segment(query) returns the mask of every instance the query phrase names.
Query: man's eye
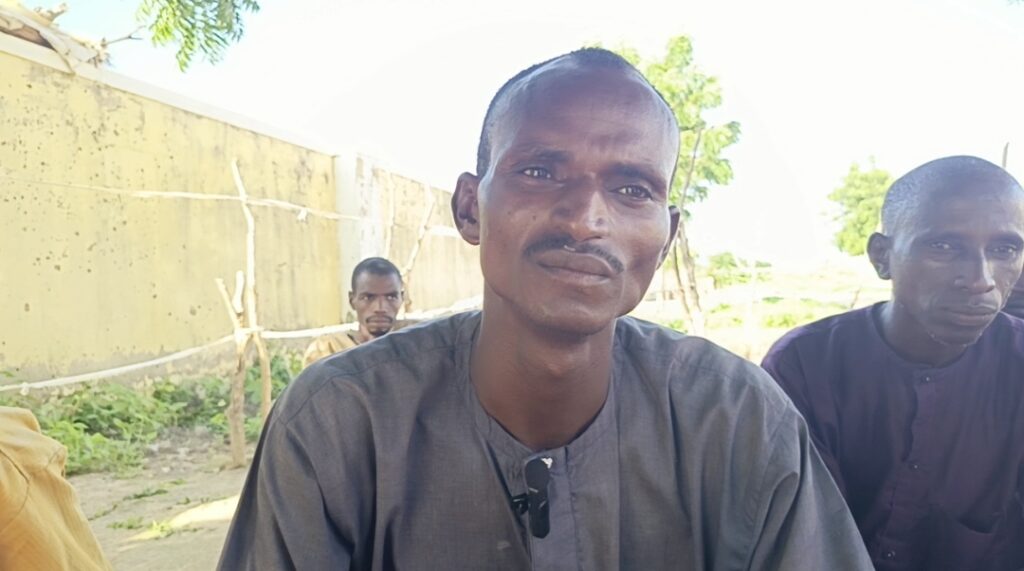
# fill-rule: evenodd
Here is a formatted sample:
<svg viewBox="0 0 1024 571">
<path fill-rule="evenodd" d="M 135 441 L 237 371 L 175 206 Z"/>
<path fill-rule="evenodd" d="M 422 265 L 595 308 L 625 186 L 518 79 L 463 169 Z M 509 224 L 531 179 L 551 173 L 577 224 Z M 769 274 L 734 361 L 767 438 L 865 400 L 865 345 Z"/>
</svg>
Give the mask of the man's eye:
<svg viewBox="0 0 1024 571">
<path fill-rule="evenodd" d="M 936 241 L 938 242 L 933 242 L 930 246 L 932 249 L 944 252 L 953 251 L 953 245 L 947 242 Z"/>
<path fill-rule="evenodd" d="M 388 296 L 387 296 L 390 301 L 395 301 L 399 299 L 399 296 L 396 294 L 388 294 Z"/>
<path fill-rule="evenodd" d="M 641 186 L 629 185 L 615 190 L 615 192 L 624 196 L 637 200 L 644 200 L 652 198 L 652 193 L 647 189 Z"/>
<path fill-rule="evenodd" d="M 993 248 L 994 253 L 1004 256 L 1009 257 L 1013 257 L 1020 251 L 1019 247 L 1012 245 L 1001 245 Z"/>
<path fill-rule="evenodd" d="M 529 177 L 534 178 L 549 179 L 553 178 L 551 173 L 546 169 L 542 167 L 529 167 L 522 169 L 521 173 Z"/>
</svg>

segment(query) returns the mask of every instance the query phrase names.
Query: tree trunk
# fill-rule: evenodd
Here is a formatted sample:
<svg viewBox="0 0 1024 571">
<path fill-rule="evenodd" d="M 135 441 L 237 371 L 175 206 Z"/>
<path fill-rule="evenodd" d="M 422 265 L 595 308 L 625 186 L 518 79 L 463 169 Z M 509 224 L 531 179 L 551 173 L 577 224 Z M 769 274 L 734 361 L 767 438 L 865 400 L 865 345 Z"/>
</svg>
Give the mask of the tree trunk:
<svg viewBox="0 0 1024 571">
<path fill-rule="evenodd" d="M 269 415 L 272 404 L 272 379 L 271 364 L 266 345 L 260 332 L 255 332 L 253 336 L 257 350 L 258 357 L 261 374 L 261 418 L 265 421 Z"/>
<path fill-rule="evenodd" d="M 690 309 L 685 294 L 686 289 L 681 270 L 681 264 L 679 252 L 679 244 L 677 240 L 672 246 L 672 269 L 676 280 L 677 290 L 677 294 L 683 309 L 683 318 L 684 322 L 692 326 Z M 691 332 L 688 328 L 686 332 Z"/>
<path fill-rule="evenodd" d="M 683 270 L 680 275 L 678 263 L 676 268 L 677 274 L 680 278 L 680 296 L 690 324 L 689 333 L 702 336 L 705 330 L 705 323 L 700 301 L 696 278 L 695 261 L 690 250 L 686 229 L 686 197 L 692 181 L 703 132 L 703 128 L 698 128 L 697 133 L 691 153 L 689 167 L 686 174 L 686 178 L 680 192 L 680 220 L 676 240 L 676 245 L 679 249 Z"/>
<path fill-rule="evenodd" d="M 244 411 L 245 383 L 249 360 L 248 355 L 253 336 L 249 335 L 237 346 L 236 365 L 231 384 L 229 404 L 227 410 L 227 416 L 229 428 L 229 438 L 231 454 L 231 467 L 241 467 L 245 466 L 246 456 L 245 450 L 246 442 L 244 427 Z"/>
<path fill-rule="evenodd" d="M 677 274 L 680 278 L 681 296 L 684 309 L 687 313 L 690 325 L 689 333 L 694 335 L 703 336 L 705 332 L 705 322 L 700 302 L 700 298 L 697 285 L 695 266 L 695 261 L 690 251 L 688 240 L 685 229 L 685 221 L 681 219 L 678 231 L 676 245 L 679 250 L 683 271 L 679 272 L 678 264 L 676 270 Z"/>
</svg>

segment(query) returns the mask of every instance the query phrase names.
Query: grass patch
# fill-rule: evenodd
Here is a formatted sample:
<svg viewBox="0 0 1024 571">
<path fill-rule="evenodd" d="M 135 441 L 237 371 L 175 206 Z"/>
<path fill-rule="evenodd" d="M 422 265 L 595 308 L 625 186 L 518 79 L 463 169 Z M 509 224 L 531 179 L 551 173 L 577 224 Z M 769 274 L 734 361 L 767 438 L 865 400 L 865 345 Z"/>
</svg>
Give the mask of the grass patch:
<svg viewBox="0 0 1024 571">
<path fill-rule="evenodd" d="M 160 486 L 162 487 L 150 488 L 146 488 L 139 492 L 130 495 L 125 498 L 127 500 L 137 500 L 160 495 L 167 494 L 168 492 L 167 488 Z"/>
<path fill-rule="evenodd" d="M 75 474 L 102 471 L 130 474 L 140 467 L 145 457 L 145 447 L 173 427 L 189 428 L 203 426 L 215 434 L 226 437 L 228 429 L 225 411 L 229 398 L 230 386 L 227 378 L 208 377 L 183 381 L 163 380 L 141 386 L 132 387 L 111 383 L 84 386 L 72 391 L 59 391 L 46 394 L 37 393 L 24 396 L 11 393 L 0 394 L 0 405 L 31 409 L 39 421 L 44 433 L 62 443 L 68 449 L 67 474 Z M 258 416 L 261 382 L 259 367 L 253 366 L 246 373 L 246 436 L 251 440 L 257 439 L 262 427 L 262 420 Z M 301 359 L 296 355 L 274 355 L 271 360 L 272 395 L 275 399 L 301 370 Z M 167 493 L 158 489 L 149 490 L 154 493 Z"/>
<path fill-rule="evenodd" d="M 113 522 L 107 526 L 112 529 L 136 530 L 143 528 L 142 517 L 133 517 L 125 520 Z"/>
</svg>

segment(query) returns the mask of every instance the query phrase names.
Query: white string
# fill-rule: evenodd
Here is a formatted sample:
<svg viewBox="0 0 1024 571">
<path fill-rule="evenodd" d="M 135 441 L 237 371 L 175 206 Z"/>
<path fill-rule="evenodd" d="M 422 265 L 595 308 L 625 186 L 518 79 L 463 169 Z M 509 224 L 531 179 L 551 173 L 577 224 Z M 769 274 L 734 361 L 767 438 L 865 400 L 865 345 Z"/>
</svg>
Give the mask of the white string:
<svg viewBox="0 0 1024 571">
<path fill-rule="evenodd" d="M 31 390 L 60 387 L 100 380 L 184 359 L 214 348 L 235 339 L 235 334 L 231 334 L 201 346 L 190 348 L 149 360 L 108 369 L 70 376 L 53 378 L 44 381 L 19 383 L 0 386 L 0 392 L 19 391 L 24 394 Z M 275 331 L 250 328 L 240 329 L 237 333 L 241 335 L 247 335 L 258 332 L 266 339 L 294 339 L 314 337 L 332 333 L 355 330 L 357 326 L 352 323 L 288 331 Z M 481 301 L 480 295 L 462 300 L 447 308 L 410 313 L 403 317 L 409 319 L 425 320 L 477 307 Z"/>
</svg>

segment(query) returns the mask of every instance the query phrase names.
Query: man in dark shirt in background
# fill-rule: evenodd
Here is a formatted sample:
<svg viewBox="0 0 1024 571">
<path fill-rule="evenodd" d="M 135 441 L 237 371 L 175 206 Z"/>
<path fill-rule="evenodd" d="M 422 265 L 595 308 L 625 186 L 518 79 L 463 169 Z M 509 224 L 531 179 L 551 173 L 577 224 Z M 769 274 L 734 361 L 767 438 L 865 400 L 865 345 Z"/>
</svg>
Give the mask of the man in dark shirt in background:
<svg viewBox="0 0 1024 571">
<path fill-rule="evenodd" d="M 892 300 L 797 328 L 777 342 L 762 364 L 783 387 L 806 418 L 816 444 L 846 498 L 878 571 L 1015 570 L 1024 567 L 1024 526 L 1021 497 L 1024 487 L 1024 321 L 1000 312 L 1021 274 L 1024 239 L 1024 194 L 1018 182 L 998 166 L 974 157 L 949 157 L 923 164 L 895 182 L 887 193 L 882 210 L 882 232 L 871 236 L 867 252 L 880 278 L 892 281 Z"/>
<path fill-rule="evenodd" d="M 1024 276 L 1022 276 L 1010 294 L 1009 299 L 1004 309 L 1005 312 L 1016 317 L 1024 319 Z"/>
</svg>

